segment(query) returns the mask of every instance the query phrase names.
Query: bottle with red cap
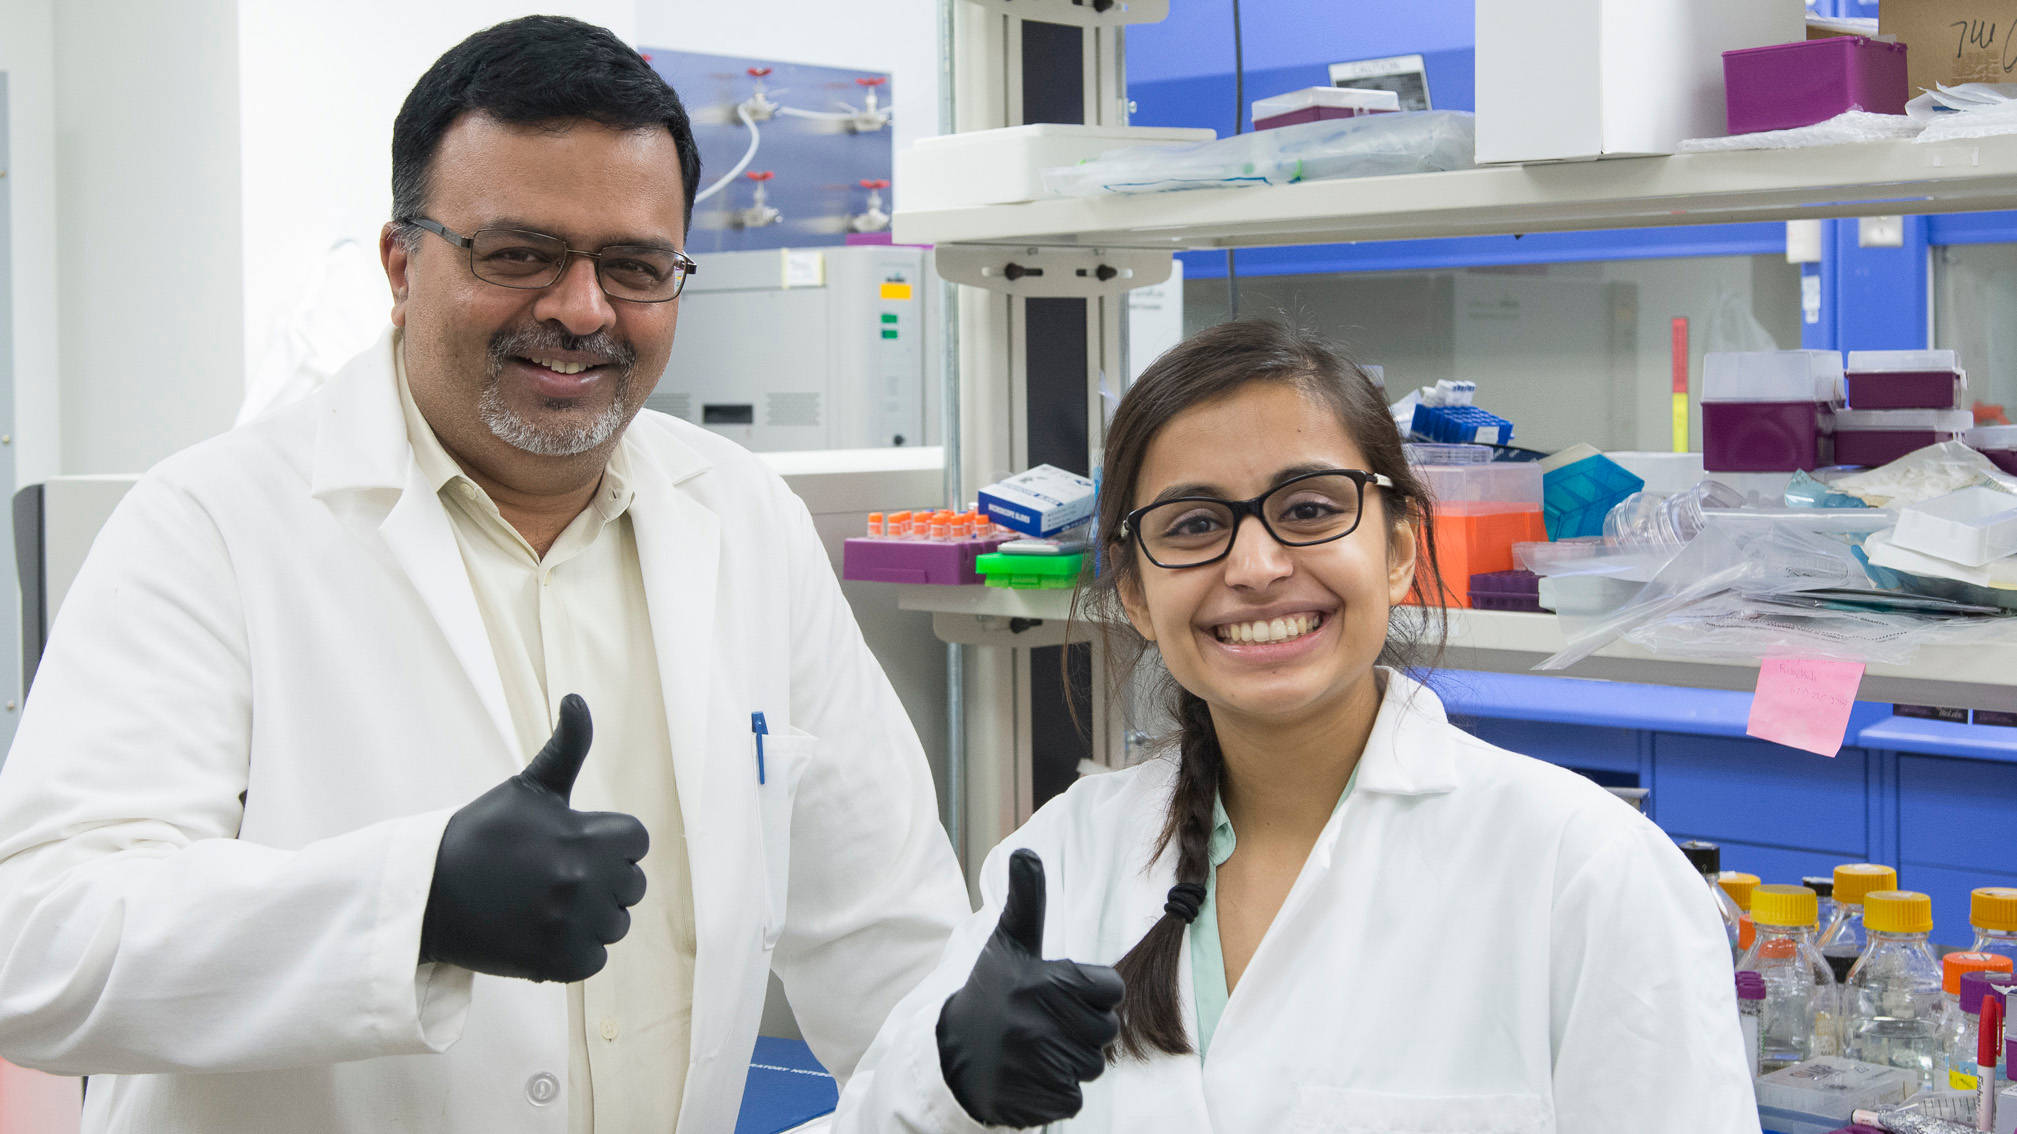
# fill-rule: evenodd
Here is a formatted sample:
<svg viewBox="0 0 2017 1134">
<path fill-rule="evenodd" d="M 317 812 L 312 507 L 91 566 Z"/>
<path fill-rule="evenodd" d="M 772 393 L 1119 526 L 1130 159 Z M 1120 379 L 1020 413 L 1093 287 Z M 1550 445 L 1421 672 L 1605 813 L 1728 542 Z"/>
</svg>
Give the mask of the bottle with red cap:
<svg viewBox="0 0 2017 1134">
<path fill-rule="evenodd" d="M 1943 1085 L 1954 1090 L 1975 1092 L 1980 1082 L 1976 1070 L 1981 1052 L 1980 1029 L 1984 1019 L 1983 1006 L 1987 996 L 2003 997 L 2002 985 L 2012 977 L 2008 958 L 1982 953 L 1952 953 L 1943 958 L 1943 964 L 1956 990 L 1944 1031 L 1945 1072 Z M 2001 1053 L 2001 1035 L 1992 1037 L 1995 1050 Z"/>
<path fill-rule="evenodd" d="M 1834 1054 L 1839 1044 L 1836 985 L 1831 971 L 1814 944 L 1817 922 L 1818 896 L 1802 885 L 1759 885 L 1749 890 L 1750 916 L 1756 928 L 1756 939 L 1736 964 L 1739 970 L 1759 973 L 1767 988 L 1760 1022 L 1760 1074 L 1767 1073 L 1822 1055 Z"/>
</svg>

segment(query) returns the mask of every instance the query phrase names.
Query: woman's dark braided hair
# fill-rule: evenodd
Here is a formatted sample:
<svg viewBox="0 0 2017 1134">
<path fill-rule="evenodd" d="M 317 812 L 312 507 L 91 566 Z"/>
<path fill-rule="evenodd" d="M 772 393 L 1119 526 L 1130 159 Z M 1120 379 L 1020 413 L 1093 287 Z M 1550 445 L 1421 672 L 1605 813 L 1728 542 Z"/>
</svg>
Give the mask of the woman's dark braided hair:
<svg viewBox="0 0 2017 1134">
<path fill-rule="evenodd" d="M 1082 582 L 1074 606 L 1090 614 L 1106 645 L 1108 690 L 1117 695 L 1153 649 L 1124 619 L 1119 598 L 1123 586 L 1139 586 L 1136 545 L 1114 536 L 1135 501 L 1138 475 L 1150 441 L 1179 412 L 1226 397 L 1253 381 L 1290 384 L 1334 412 L 1373 470 L 1388 477 L 1395 487 L 1380 490 L 1389 531 L 1407 523 L 1418 536 L 1415 593 L 1421 604 L 1394 607 L 1381 663 L 1414 670 L 1433 664 L 1444 637 L 1447 592 L 1436 566 L 1428 491 L 1406 462 L 1401 439 L 1379 390 L 1360 368 L 1312 333 L 1263 320 L 1244 320 L 1218 325 L 1183 341 L 1149 366 L 1121 399 L 1106 434 L 1097 520 L 1102 546 L 1097 572 Z M 1108 1059 L 1192 1051 L 1180 1011 L 1180 947 L 1209 877 L 1209 842 L 1223 761 L 1208 703 L 1179 685 L 1156 663 L 1175 728 L 1172 740 L 1178 766 L 1167 814 L 1150 862 L 1175 846 L 1177 884 L 1163 915 L 1115 966 L 1128 988 L 1119 1010 L 1121 1030 Z"/>
</svg>

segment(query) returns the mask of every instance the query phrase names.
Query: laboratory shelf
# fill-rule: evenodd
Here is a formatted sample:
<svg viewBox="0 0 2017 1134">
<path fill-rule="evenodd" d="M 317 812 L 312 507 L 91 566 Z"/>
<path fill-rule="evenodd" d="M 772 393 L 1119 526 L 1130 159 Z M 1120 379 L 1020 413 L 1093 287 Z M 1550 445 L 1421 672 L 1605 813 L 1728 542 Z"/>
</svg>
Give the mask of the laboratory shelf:
<svg viewBox="0 0 2017 1134">
<path fill-rule="evenodd" d="M 2017 707 L 2017 625 L 2006 641 L 1922 648 L 1911 665 L 1870 664 L 1858 697 L 1865 701 L 1985 708 Z M 935 630 L 945 641 L 984 645 L 1038 645 L 1063 641 L 1073 591 L 920 586 L 901 586 L 899 608 L 933 612 Z M 1563 648 L 1566 641 L 1555 615 L 1452 609 L 1444 663 L 1445 668 L 1509 674 L 1533 674 L 1533 666 Z M 1757 665 L 1660 657 L 1627 643 L 1614 643 L 1568 669 L 1541 676 L 1751 692 L 1757 681 Z M 1645 716 L 1643 703 L 1615 703 L 1616 723 Z M 1072 640 L 1084 640 L 1092 631 L 1082 614 L 1072 629 Z M 1614 723 L 1610 710 L 1593 705 L 1591 723 Z M 1735 710 L 1727 707 L 1711 716 L 1723 717 Z"/>
<path fill-rule="evenodd" d="M 1581 162 L 1495 166 L 1460 171 L 1152 194 L 1048 199 L 1018 204 L 899 209 L 894 220 L 896 239 L 908 243 L 991 243 L 1183 249 L 1299 244 L 1782 220 L 1816 217 L 1974 211 L 2017 207 L 2017 135 L 1927 144 L 1889 141 L 1782 150 L 1705 153 Z"/>
</svg>

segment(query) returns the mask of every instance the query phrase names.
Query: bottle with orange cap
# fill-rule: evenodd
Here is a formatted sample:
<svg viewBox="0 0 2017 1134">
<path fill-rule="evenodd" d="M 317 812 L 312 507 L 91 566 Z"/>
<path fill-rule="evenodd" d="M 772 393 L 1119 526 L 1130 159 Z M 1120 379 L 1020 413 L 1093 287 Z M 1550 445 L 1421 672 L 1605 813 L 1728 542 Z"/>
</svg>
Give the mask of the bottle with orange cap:
<svg viewBox="0 0 2017 1134">
<path fill-rule="evenodd" d="M 1970 952 L 1997 954 L 2008 957 L 2017 965 L 2017 888 L 1984 887 L 1971 890 L 1970 922 L 1976 933 Z"/>
<path fill-rule="evenodd" d="M 1863 951 L 1867 942 L 1863 921 L 1863 898 L 1872 891 L 1897 889 L 1898 877 L 1894 868 L 1878 864 L 1860 863 L 1839 865 L 1833 871 L 1835 914 L 1820 936 L 1818 946 L 1833 970 L 1839 984 L 1846 985 L 1848 972 Z"/>
<path fill-rule="evenodd" d="M 1721 871 L 1716 878 L 1717 884 L 1730 898 L 1739 911 L 1739 918 L 1736 951 L 1740 955 L 1751 948 L 1756 936 L 1756 927 L 1750 912 L 1753 893 L 1761 882 L 1757 875 L 1736 871 Z"/>
<path fill-rule="evenodd" d="M 1839 1046 L 1836 981 L 1814 943 L 1818 919 L 1818 898 L 1812 890 L 1797 885 L 1758 885 L 1746 894 L 1757 937 L 1737 963 L 1738 970 L 1760 973 L 1766 988 L 1760 1033 L 1760 1073 L 1767 1073 L 1821 1055 L 1834 1054 Z"/>
<path fill-rule="evenodd" d="M 1898 890 L 1876 890 L 1861 895 L 1867 945 L 1849 973 L 1845 1001 L 1848 1006 L 1845 1054 L 1859 1061 L 1908 1069 L 1919 1077 L 1919 1089 L 1931 1089 L 1944 1066 L 1943 1043 L 1945 1004 L 1942 969 L 1929 944 L 1932 922 L 1930 896 L 1920 893 Z"/>
<path fill-rule="evenodd" d="M 1956 1090 L 1974 1091 L 1979 1084 L 1976 1074 L 1981 1005 L 1986 985 L 1964 980 L 1971 973 L 2006 976 L 2012 972 L 2011 958 L 1998 954 L 1965 951 L 1949 953 L 1942 957 L 1943 991 L 1946 1004 L 1942 1046 L 1945 1071 L 1940 1077 L 1940 1086 Z"/>
</svg>

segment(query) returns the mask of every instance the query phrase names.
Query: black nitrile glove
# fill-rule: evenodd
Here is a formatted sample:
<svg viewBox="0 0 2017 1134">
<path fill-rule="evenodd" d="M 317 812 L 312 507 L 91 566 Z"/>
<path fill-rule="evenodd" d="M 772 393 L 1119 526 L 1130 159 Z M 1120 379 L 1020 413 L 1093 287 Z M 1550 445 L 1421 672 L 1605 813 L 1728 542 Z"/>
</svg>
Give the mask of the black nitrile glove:
<svg viewBox="0 0 2017 1134">
<path fill-rule="evenodd" d="M 558 724 L 549 741 L 522 771 L 460 809 L 448 821 L 440 845 L 423 921 L 420 961 L 449 963 L 478 972 L 541 981 L 580 981 L 602 969 L 607 959 L 606 945 L 622 939 L 630 925 L 629 907 L 642 899 L 647 883 L 638 862 L 648 851 L 648 832 L 636 818 L 621 813 L 573 811 L 568 798 L 592 740 L 591 719 L 584 699 L 571 693 L 562 700 Z"/>
<path fill-rule="evenodd" d="M 1032 850 L 1015 850 L 1008 865 L 1009 891 L 997 928 L 983 948 L 965 985 L 946 1000 L 936 1030 L 942 1073 L 955 1098 L 973 1119 L 993 1126 L 1030 1127 L 1070 1118 L 1082 1108 L 1081 1082 L 1098 1077 L 1105 1065 L 1103 1050 L 1118 1034 L 1116 1007 L 1124 996 L 1124 983 L 1111 967 L 1042 959 L 1041 945 L 1045 911 L 1045 877 L 1040 857 Z"/>
</svg>

